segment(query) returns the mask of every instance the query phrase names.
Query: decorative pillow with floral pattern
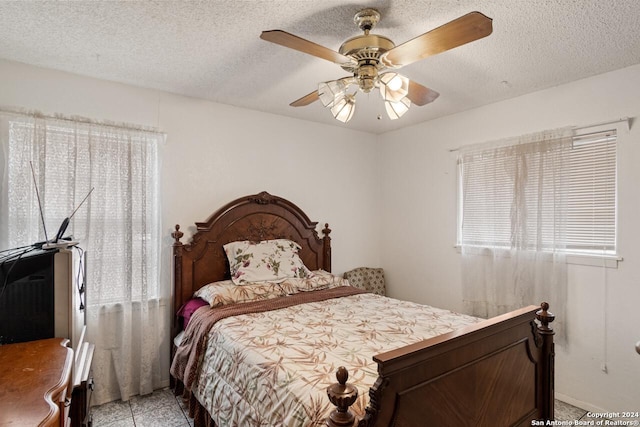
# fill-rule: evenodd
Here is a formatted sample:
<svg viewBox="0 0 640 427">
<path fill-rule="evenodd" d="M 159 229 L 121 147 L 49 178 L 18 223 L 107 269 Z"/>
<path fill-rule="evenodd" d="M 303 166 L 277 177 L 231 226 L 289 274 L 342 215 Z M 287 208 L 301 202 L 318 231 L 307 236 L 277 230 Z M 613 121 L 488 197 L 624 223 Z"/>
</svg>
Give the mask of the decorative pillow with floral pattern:
<svg viewBox="0 0 640 427">
<path fill-rule="evenodd" d="M 194 297 L 200 298 L 206 301 L 212 307 L 217 307 L 221 306 L 254 301 L 271 299 L 292 294 L 297 292 L 297 288 L 292 285 L 283 283 L 265 282 L 248 284 L 245 286 L 238 286 L 230 280 L 214 282 L 204 286 L 194 293 Z"/>
<path fill-rule="evenodd" d="M 311 277 L 312 273 L 307 268 L 298 255 L 300 247 L 297 243 L 286 239 L 277 239 L 258 242 L 244 241 L 231 242 L 223 246 L 230 265 L 231 277 L 234 284 L 243 285 L 255 282 L 280 282 L 287 278 L 302 278 Z"/>
</svg>

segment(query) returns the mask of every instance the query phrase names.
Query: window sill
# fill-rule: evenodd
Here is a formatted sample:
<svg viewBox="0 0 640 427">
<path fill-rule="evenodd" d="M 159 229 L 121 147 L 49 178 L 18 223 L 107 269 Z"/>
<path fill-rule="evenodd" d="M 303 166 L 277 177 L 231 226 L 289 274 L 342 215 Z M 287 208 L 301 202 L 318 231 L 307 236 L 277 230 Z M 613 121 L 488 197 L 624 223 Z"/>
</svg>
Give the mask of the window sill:
<svg viewBox="0 0 640 427">
<path fill-rule="evenodd" d="M 597 255 L 575 254 L 566 254 L 566 258 L 567 264 L 610 268 L 617 269 L 619 263 L 623 261 L 623 257 L 619 255 Z M 457 253 L 461 255 L 461 246 L 455 245 L 454 247 Z"/>
<path fill-rule="evenodd" d="M 568 264 L 601 267 L 618 269 L 618 262 L 624 261 L 622 257 L 617 255 L 604 256 L 602 255 L 583 255 L 567 254 L 566 258 Z"/>
</svg>

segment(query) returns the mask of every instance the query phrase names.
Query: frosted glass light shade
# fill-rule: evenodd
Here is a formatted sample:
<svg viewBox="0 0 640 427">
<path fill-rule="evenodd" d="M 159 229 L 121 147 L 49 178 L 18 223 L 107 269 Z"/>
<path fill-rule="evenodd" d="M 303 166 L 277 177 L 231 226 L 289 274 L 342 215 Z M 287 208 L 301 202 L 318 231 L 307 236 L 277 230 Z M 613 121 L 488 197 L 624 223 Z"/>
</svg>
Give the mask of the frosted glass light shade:
<svg viewBox="0 0 640 427">
<path fill-rule="evenodd" d="M 394 103 L 399 102 L 408 94 L 409 83 L 409 79 L 397 73 L 388 72 L 381 75 L 379 79 L 380 84 L 379 86 L 381 95 L 385 101 L 394 102 Z"/>
<path fill-rule="evenodd" d="M 400 101 L 396 102 L 385 101 L 385 105 L 386 111 L 390 119 L 394 120 L 399 118 L 407 112 L 411 105 L 411 101 L 406 97 L 403 97 Z"/>
<path fill-rule="evenodd" d="M 348 122 L 352 118 L 355 108 L 355 96 L 352 94 L 348 94 L 341 97 L 339 97 L 331 108 L 331 112 L 334 118 L 344 123 Z"/>
<path fill-rule="evenodd" d="M 347 86 L 344 81 L 341 79 L 325 82 L 319 83 L 318 88 L 318 94 L 321 101 L 324 107 L 332 107 L 340 98 L 344 96 Z"/>
</svg>

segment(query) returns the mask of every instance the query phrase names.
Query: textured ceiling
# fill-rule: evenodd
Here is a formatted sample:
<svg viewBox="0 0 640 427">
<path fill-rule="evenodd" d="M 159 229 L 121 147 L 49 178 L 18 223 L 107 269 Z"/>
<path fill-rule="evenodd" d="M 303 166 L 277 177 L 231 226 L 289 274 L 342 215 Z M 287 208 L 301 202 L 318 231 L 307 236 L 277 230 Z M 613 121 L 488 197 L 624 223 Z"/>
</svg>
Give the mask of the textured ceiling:
<svg viewBox="0 0 640 427">
<path fill-rule="evenodd" d="M 0 1 L 0 58 L 200 98 L 251 109 L 375 133 L 379 133 L 620 68 L 640 63 L 640 7 L 637 0 L 485 0 L 385 1 L 291 0 L 135 1 L 8 1 Z M 355 115 L 348 124 L 338 123 L 318 101 L 306 107 L 291 108 L 288 103 L 316 89 L 318 82 L 344 77 L 346 73 L 335 64 L 261 40 L 259 36 L 262 30 L 281 29 L 335 50 L 348 38 L 362 34 L 352 21 L 354 13 L 365 7 L 376 7 L 383 17 L 373 32 L 390 37 L 397 45 L 474 10 L 493 18 L 493 35 L 401 68 L 402 74 L 439 92 L 440 96 L 434 103 L 412 109 L 396 122 L 388 119 L 378 93 L 358 94 Z"/>
</svg>

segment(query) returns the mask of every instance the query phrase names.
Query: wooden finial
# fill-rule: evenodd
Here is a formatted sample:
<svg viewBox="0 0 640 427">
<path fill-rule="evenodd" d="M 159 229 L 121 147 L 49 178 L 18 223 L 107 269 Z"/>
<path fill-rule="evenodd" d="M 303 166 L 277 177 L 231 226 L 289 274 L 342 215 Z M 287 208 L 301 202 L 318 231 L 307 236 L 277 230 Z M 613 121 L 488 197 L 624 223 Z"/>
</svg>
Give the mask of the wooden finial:
<svg viewBox="0 0 640 427">
<path fill-rule="evenodd" d="M 180 242 L 181 237 L 185 234 L 184 233 L 180 231 L 180 225 L 176 224 L 175 227 L 175 231 L 171 233 L 171 235 L 174 239 L 174 245 L 179 245 L 183 244 Z"/>
<path fill-rule="evenodd" d="M 322 231 L 323 235 L 327 237 L 328 237 L 332 230 L 329 227 L 328 223 L 325 223 L 324 229 Z"/>
<path fill-rule="evenodd" d="M 541 310 L 536 311 L 536 317 L 541 324 L 538 329 L 542 332 L 549 332 L 553 331 L 553 328 L 549 327 L 549 324 L 553 322 L 555 318 L 554 314 L 548 311 L 550 305 L 546 302 L 541 302 Z"/>
<path fill-rule="evenodd" d="M 347 384 L 348 376 L 348 371 L 343 365 L 337 369 L 336 376 L 338 383 L 333 384 L 327 388 L 327 392 L 329 399 L 336 407 L 330 414 L 326 422 L 327 427 L 352 427 L 355 420 L 355 417 L 349 408 L 356 400 L 358 395 L 357 389 L 350 384 Z"/>
</svg>

